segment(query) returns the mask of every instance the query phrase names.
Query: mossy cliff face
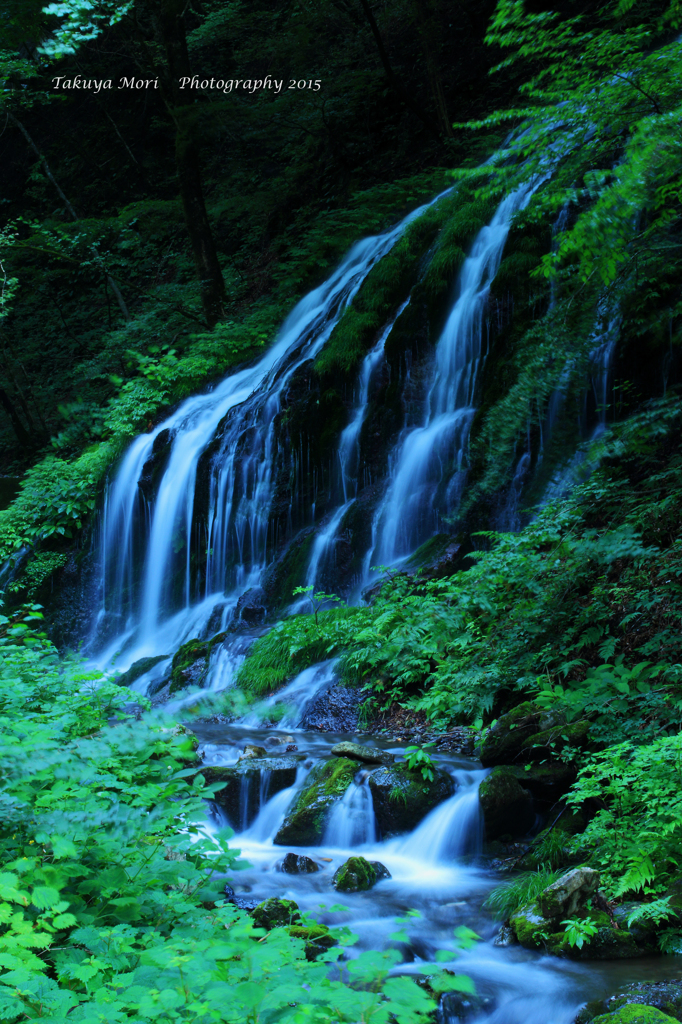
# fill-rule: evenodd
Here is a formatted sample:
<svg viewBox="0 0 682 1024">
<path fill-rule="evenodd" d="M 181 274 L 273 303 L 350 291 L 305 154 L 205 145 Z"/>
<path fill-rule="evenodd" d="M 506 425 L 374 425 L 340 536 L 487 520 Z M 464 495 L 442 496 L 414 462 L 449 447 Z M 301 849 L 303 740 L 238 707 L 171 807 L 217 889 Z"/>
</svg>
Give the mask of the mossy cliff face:
<svg viewBox="0 0 682 1024">
<path fill-rule="evenodd" d="M 400 764 L 383 767 L 371 773 L 369 781 L 378 828 L 383 836 L 412 831 L 428 813 L 454 793 L 456 784 L 446 772 L 436 768 L 433 781 L 424 780 L 419 771 L 410 771 L 405 764 Z"/>
<path fill-rule="evenodd" d="M 593 1024 L 671 1024 L 676 1019 L 651 1006 L 639 1006 L 629 1005 L 612 1013 L 606 1014 L 593 1019 Z"/>
<path fill-rule="evenodd" d="M 278 845 L 308 846 L 321 844 L 330 812 L 335 802 L 341 798 L 353 781 L 358 769 L 357 762 L 345 758 L 334 758 L 317 765 L 312 769 L 304 787 L 274 838 L 274 843 Z"/>
<path fill-rule="evenodd" d="M 201 686 L 207 670 L 210 657 L 214 647 L 225 640 L 226 634 L 220 633 L 207 640 L 193 639 L 182 645 L 174 655 L 171 666 L 171 679 L 169 691 L 171 694 L 192 685 Z"/>
</svg>

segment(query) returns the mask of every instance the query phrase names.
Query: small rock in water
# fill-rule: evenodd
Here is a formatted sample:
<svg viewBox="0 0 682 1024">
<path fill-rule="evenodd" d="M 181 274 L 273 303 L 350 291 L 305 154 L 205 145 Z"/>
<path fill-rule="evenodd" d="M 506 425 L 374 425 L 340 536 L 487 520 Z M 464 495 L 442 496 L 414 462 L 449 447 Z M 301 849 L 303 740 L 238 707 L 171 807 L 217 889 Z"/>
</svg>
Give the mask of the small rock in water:
<svg viewBox="0 0 682 1024">
<path fill-rule="evenodd" d="M 285 752 L 293 752 L 298 750 L 298 746 L 297 745 L 292 743 L 292 744 L 287 745 Z"/>
<path fill-rule="evenodd" d="M 229 883 L 225 883 L 224 888 L 225 895 L 230 899 L 235 896 L 235 892 L 233 888 Z"/>
<path fill-rule="evenodd" d="M 319 871 L 319 867 L 312 858 L 290 852 L 285 856 L 283 860 L 279 865 L 279 870 L 291 874 L 302 874 L 313 873 Z"/>
<path fill-rule="evenodd" d="M 243 752 L 239 759 L 240 760 L 248 758 L 259 758 L 268 756 L 265 748 L 261 746 L 253 744 L 247 744 L 244 748 Z"/>
<path fill-rule="evenodd" d="M 497 947 L 507 947 L 516 944 L 517 940 L 510 926 L 506 925 L 502 925 L 497 935 L 493 941 L 493 945 Z"/>
<path fill-rule="evenodd" d="M 337 891 L 350 892 L 366 891 L 374 886 L 379 880 L 392 877 L 386 867 L 379 862 L 371 862 L 360 856 L 355 856 L 350 858 L 338 868 L 332 879 L 332 885 Z"/>
<path fill-rule="evenodd" d="M 449 1022 L 464 1021 L 474 1016 L 478 1017 L 484 1013 L 488 1016 L 495 1008 L 494 1000 L 490 997 L 454 992 L 444 994 L 438 1019 Z"/>
<path fill-rule="evenodd" d="M 386 751 L 347 741 L 343 741 L 332 747 L 331 753 L 336 756 L 346 757 L 355 760 L 371 764 L 382 764 L 386 765 L 391 764 L 395 761 L 394 755 Z"/>
</svg>

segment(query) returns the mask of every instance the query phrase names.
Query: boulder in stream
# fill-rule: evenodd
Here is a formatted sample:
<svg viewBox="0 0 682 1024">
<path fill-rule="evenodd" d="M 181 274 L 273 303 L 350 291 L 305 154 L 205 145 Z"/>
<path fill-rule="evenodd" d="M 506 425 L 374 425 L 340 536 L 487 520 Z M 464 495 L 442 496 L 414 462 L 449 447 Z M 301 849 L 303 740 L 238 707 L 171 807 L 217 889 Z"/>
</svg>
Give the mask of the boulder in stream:
<svg viewBox="0 0 682 1024">
<path fill-rule="evenodd" d="M 356 762 L 346 758 L 333 758 L 315 766 L 310 773 L 305 785 L 274 838 L 274 843 L 278 845 L 307 846 L 318 845 L 322 842 L 331 809 L 337 800 L 341 798 L 353 781 L 358 769 Z"/>
<path fill-rule="evenodd" d="M 594 1000 L 581 1009 L 576 1017 L 575 1024 L 591 1024 L 595 1019 L 613 1021 L 616 1012 L 628 1007 L 636 1008 L 637 1012 L 641 1012 L 644 1008 L 649 1009 L 654 1008 L 673 1020 L 682 1021 L 682 983 L 678 981 L 665 981 L 661 982 L 637 982 L 629 985 L 618 993 L 605 999 Z M 628 1012 L 633 1013 L 634 1009 Z"/>
<path fill-rule="evenodd" d="M 226 815 L 232 827 L 238 830 L 248 826 L 258 814 L 262 802 L 294 784 L 300 762 L 306 759 L 303 754 L 265 757 L 248 757 L 231 766 L 202 766 L 200 770 L 207 783 L 225 782 L 224 787 L 215 795 L 214 801 Z"/>
<path fill-rule="evenodd" d="M 259 903 L 253 911 L 252 916 L 256 926 L 270 930 L 277 927 L 282 927 L 294 924 L 302 924 L 298 906 L 295 901 L 271 897 Z"/>
<path fill-rule="evenodd" d="M 424 780 L 419 771 L 410 771 L 405 763 L 383 767 L 371 773 L 368 782 L 372 797 L 377 825 L 382 836 L 412 831 L 427 814 L 455 792 L 455 783 L 451 776 L 443 770 L 435 768 L 433 781 Z"/>
<path fill-rule="evenodd" d="M 267 757 L 268 753 L 264 747 L 253 744 L 246 744 L 243 751 L 238 760 L 240 761 L 251 758 L 262 758 Z"/>
<path fill-rule="evenodd" d="M 629 1005 L 616 1011 L 593 1019 L 593 1024 L 672 1024 L 676 1020 L 653 1006 Z"/>
<path fill-rule="evenodd" d="M 394 755 L 386 751 L 379 749 L 348 741 L 344 741 L 337 744 L 331 748 L 331 753 L 335 756 L 347 757 L 354 760 L 369 764 L 379 764 L 388 765 L 394 763 L 395 759 Z"/>
<path fill-rule="evenodd" d="M 298 855 L 290 851 L 278 866 L 278 869 L 289 874 L 303 874 L 314 873 L 320 870 L 320 866 L 311 858 L 304 855 Z"/>
<path fill-rule="evenodd" d="M 485 826 L 485 835 L 488 842 L 505 837 L 515 838 L 526 834 L 533 825 L 535 819 L 532 794 L 520 784 L 513 771 L 506 766 L 496 766 L 481 783 L 479 790 L 479 798 Z"/>
<path fill-rule="evenodd" d="M 371 888 L 382 878 L 391 878 L 390 871 L 380 862 L 367 861 L 363 856 L 352 856 L 338 868 L 332 879 L 332 885 L 337 891 L 346 892 L 352 892 L 365 891 Z"/>
</svg>

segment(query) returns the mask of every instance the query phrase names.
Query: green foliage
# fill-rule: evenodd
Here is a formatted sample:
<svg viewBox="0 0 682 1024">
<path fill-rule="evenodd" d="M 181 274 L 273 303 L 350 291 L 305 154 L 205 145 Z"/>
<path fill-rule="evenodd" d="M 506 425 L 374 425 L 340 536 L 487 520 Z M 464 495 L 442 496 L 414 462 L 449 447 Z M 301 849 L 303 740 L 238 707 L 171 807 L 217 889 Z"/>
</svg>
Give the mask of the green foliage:
<svg viewBox="0 0 682 1024">
<path fill-rule="evenodd" d="M 351 962 L 344 977 L 329 971 L 354 937 L 344 928 L 331 930 L 338 945 L 308 962 L 304 937 L 293 937 L 284 926 L 266 932 L 221 897 L 222 875 L 239 866 L 228 844 L 229 829 L 208 838 L 203 827 L 204 803 L 221 785 L 206 786 L 203 775 L 185 765 L 194 757 L 191 738 L 171 721 L 145 715 L 137 722 L 122 711 L 130 695 L 73 661 L 61 661 L 52 645 L 37 631 L 38 611 L 28 609 L 23 620 L 0 621 L 0 876 L 0 1004 L 3 1019 L 13 1022 L 35 1017 L 120 1020 L 159 1017 L 169 1020 L 252 1022 L 273 1021 L 367 1022 L 413 1024 L 430 1019 L 436 1004 L 413 980 L 388 976 L 400 954 L 365 952 Z M 434 976 L 433 991 L 448 987 L 449 978 Z M 306 916 L 304 932 L 315 924 Z"/>
<path fill-rule="evenodd" d="M 419 771 L 425 781 L 431 782 L 435 779 L 434 770 L 435 765 L 432 758 L 428 751 L 417 746 L 409 746 L 405 748 L 405 763 L 410 771 Z"/>
<path fill-rule="evenodd" d="M 677 871 L 682 855 L 682 812 L 680 802 L 680 788 L 682 776 L 682 735 L 662 736 L 648 744 L 636 745 L 629 740 L 589 757 L 568 797 L 569 803 L 576 807 L 591 798 L 600 801 L 600 809 L 577 841 L 583 855 L 589 855 L 591 863 L 600 868 L 604 889 L 614 896 L 621 897 L 629 893 L 656 894 L 664 890 L 670 878 Z"/>
<path fill-rule="evenodd" d="M 589 944 L 591 940 L 597 933 L 599 929 L 597 924 L 588 916 L 581 919 L 565 919 L 560 923 L 565 926 L 565 935 L 570 947 L 575 948 L 582 949 L 583 945 Z"/>
<path fill-rule="evenodd" d="M 520 908 L 534 901 L 544 889 L 555 882 L 559 876 L 559 871 L 540 869 L 535 872 L 520 875 L 493 888 L 486 899 L 484 906 L 492 911 L 498 918 L 506 920 Z"/>
</svg>

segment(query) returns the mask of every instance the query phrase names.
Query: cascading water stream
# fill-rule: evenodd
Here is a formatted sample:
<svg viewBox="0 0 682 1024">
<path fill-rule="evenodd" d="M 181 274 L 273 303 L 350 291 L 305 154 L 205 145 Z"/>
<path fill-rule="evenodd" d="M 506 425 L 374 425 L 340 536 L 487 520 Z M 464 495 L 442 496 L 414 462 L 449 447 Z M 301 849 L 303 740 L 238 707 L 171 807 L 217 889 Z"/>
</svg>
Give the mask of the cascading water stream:
<svg viewBox="0 0 682 1024">
<path fill-rule="evenodd" d="M 272 695 L 241 719 L 241 725 L 255 727 L 272 717 L 276 717 L 278 726 L 284 728 L 297 728 L 304 717 L 306 708 L 320 693 L 333 683 L 336 677 L 336 658 L 304 669 L 286 686 Z"/>
<path fill-rule="evenodd" d="M 457 505 L 463 484 L 466 446 L 475 409 L 474 403 L 479 374 L 485 357 L 485 315 L 490 286 L 499 266 L 514 214 L 528 204 L 539 181 L 522 187 L 501 202 L 490 224 L 480 231 L 462 267 L 458 282 L 458 295 L 437 345 L 431 386 L 425 402 L 422 424 L 405 428 L 392 456 L 389 487 L 375 515 L 373 544 L 366 557 L 365 582 L 371 564 L 391 564 L 409 555 L 438 528 L 442 517 Z"/>
<path fill-rule="evenodd" d="M 330 817 L 324 837 L 324 846 L 346 849 L 374 843 L 376 839 L 376 823 L 372 797 L 369 785 L 369 771 L 361 770 L 342 798 L 335 806 Z"/>
<path fill-rule="evenodd" d="M 488 774 L 488 770 L 455 772 L 454 776 L 458 784 L 455 794 L 430 813 L 400 847 L 401 855 L 411 857 L 422 857 L 425 862 L 437 865 L 450 862 L 467 853 L 479 853 L 482 846 L 483 836 L 483 823 L 480 810 L 479 787 L 482 780 Z"/>
</svg>

